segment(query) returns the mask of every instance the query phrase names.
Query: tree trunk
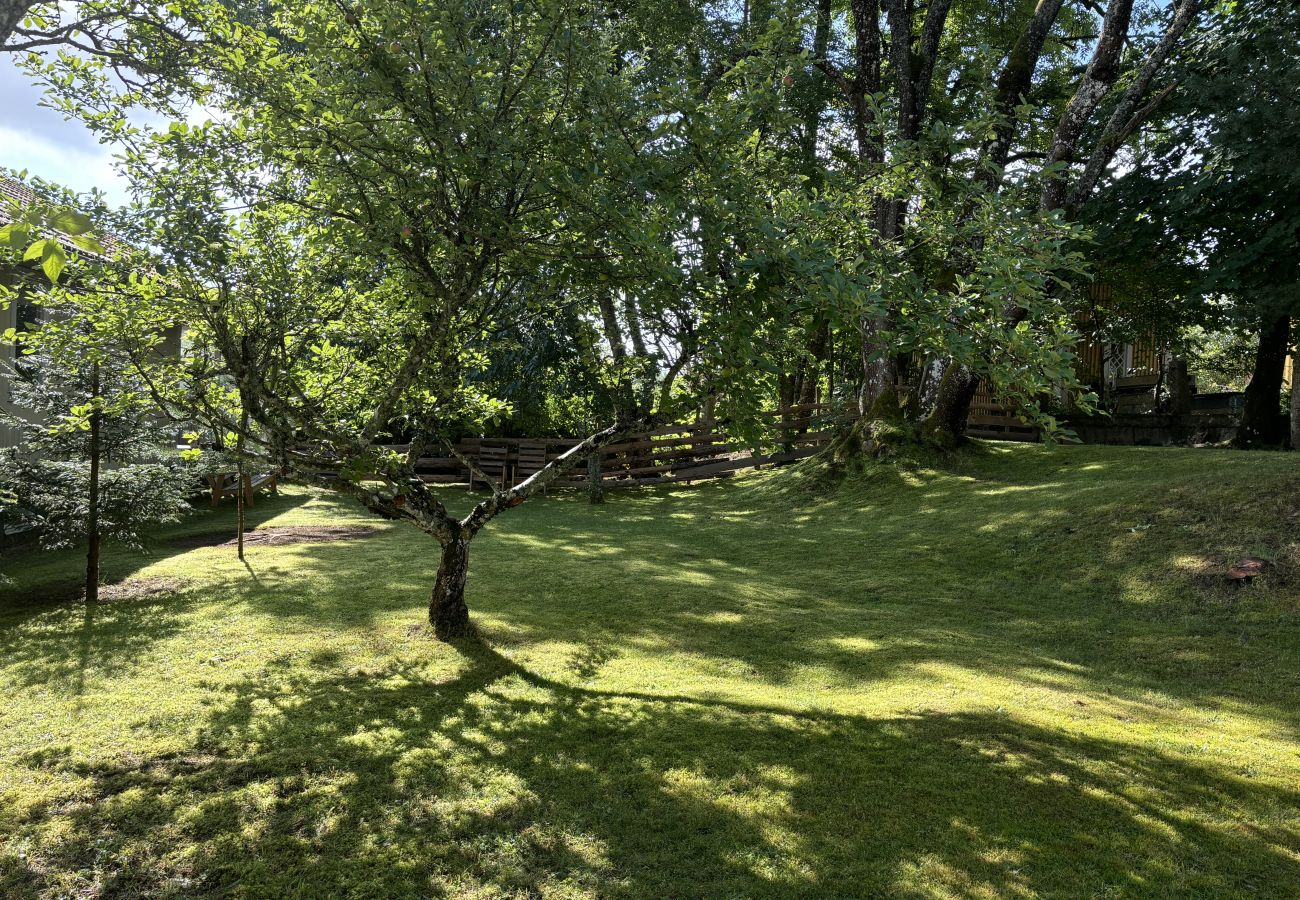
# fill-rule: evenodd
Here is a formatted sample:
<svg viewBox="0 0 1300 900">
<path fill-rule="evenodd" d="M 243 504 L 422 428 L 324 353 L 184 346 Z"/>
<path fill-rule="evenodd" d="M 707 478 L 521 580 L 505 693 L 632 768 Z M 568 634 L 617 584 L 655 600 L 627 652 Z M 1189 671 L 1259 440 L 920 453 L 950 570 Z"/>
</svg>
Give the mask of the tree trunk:
<svg viewBox="0 0 1300 900">
<path fill-rule="evenodd" d="M 971 403 L 978 388 L 979 380 L 967 367 L 951 362 L 945 368 L 936 387 L 933 407 L 925 422 L 924 432 L 927 439 L 944 447 L 955 447 L 962 441 Z"/>
<path fill-rule="evenodd" d="M 859 403 L 860 413 L 871 419 L 896 419 L 898 415 L 897 378 L 897 358 L 881 333 L 887 324 L 883 316 L 864 323 L 861 349 L 864 377 Z"/>
<path fill-rule="evenodd" d="M 464 594 L 467 580 L 469 560 L 469 537 L 459 536 L 442 546 L 440 563 L 429 607 L 429 619 L 436 636 L 443 641 L 466 635 L 469 629 L 469 613 Z"/>
<path fill-rule="evenodd" d="M 1172 415 L 1183 416 L 1190 415 L 1192 411 L 1192 394 L 1187 362 L 1183 356 L 1172 354 L 1163 374 L 1168 398 L 1168 410 Z"/>
<path fill-rule="evenodd" d="M 1291 356 L 1291 450 L 1300 450 L 1300 320 L 1296 320 L 1295 344 L 1296 350 Z"/>
<path fill-rule="evenodd" d="M 800 141 L 800 155 L 805 174 L 813 187 L 819 187 L 825 171 L 818 163 L 817 151 L 821 120 L 826 104 L 820 91 L 812 91 L 804 110 Z M 816 15 L 812 53 L 814 61 L 826 59 L 831 27 L 831 0 L 816 0 Z M 815 69 L 813 79 L 818 77 Z M 821 83 L 814 80 L 813 85 Z"/>
<path fill-rule="evenodd" d="M 244 455 L 244 446 L 245 436 L 248 426 L 248 413 L 246 409 L 241 413 L 241 427 L 237 440 L 237 551 L 237 557 L 242 562 L 245 557 L 245 520 L 246 470 Z"/>
<path fill-rule="evenodd" d="M 96 404 L 90 416 L 89 431 L 89 487 L 87 529 L 87 563 L 85 577 L 85 596 L 87 604 L 97 602 L 100 577 L 100 544 L 101 540 L 99 524 L 100 500 L 101 424 L 102 414 L 98 406 L 98 396 L 100 389 L 100 373 L 98 363 L 93 363 L 92 370 L 91 402 Z"/>
<path fill-rule="evenodd" d="M 4 47 L 15 28 L 17 28 L 27 13 L 36 3 L 31 0 L 0 0 L 0 47 Z"/>
<path fill-rule="evenodd" d="M 1001 183 L 1012 145 L 1018 130 L 1019 120 L 1018 108 L 1031 87 L 1032 77 L 1044 45 L 1065 0 L 1038 0 L 1034 12 L 1000 72 L 997 82 L 995 108 L 999 118 L 993 128 L 993 138 L 981 148 L 981 161 L 993 163 L 983 168 L 980 177 L 991 190 L 998 187 Z"/>
<path fill-rule="evenodd" d="M 815 405 L 818 399 L 821 364 L 826 360 L 830 334 L 829 322 L 822 321 L 809 344 L 809 355 L 803 366 L 800 390 L 797 400 L 798 404 L 805 407 Z"/>
<path fill-rule="evenodd" d="M 1045 179 L 1039 205 L 1044 210 L 1058 209 L 1066 205 L 1068 166 L 1074 162 L 1078 142 L 1098 105 L 1107 94 L 1119 75 L 1119 64 L 1134 4 L 1132 0 L 1110 0 L 1104 15 L 1102 31 L 1089 64 L 1057 126 L 1047 164 L 1062 166 L 1062 170 Z"/>
<path fill-rule="evenodd" d="M 626 349 L 621 329 L 619 325 L 615 308 L 612 297 L 607 291 L 600 291 L 597 296 L 597 300 L 603 323 L 606 340 L 610 347 L 612 357 L 617 362 L 621 362 L 626 356 Z"/>
<path fill-rule="evenodd" d="M 1298 321 L 1295 338 L 1295 350 L 1293 354 L 1290 386 L 1291 394 L 1291 410 L 1290 427 L 1291 449 L 1300 452 L 1300 321 Z"/>
<path fill-rule="evenodd" d="M 601 315 L 605 335 L 618 375 L 618 381 L 614 396 L 617 418 L 622 419 L 634 418 L 637 407 L 637 401 L 634 390 L 634 386 L 624 365 L 628 356 L 612 295 L 607 291 L 600 291 L 596 297 Z"/>
<path fill-rule="evenodd" d="M 1242 419 L 1235 442 L 1239 447 L 1280 446 L 1285 438 L 1280 411 L 1280 397 L 1290 332 L 1290 318 L 1285 315 L 1263 321 L 1252 376 L 1246 389 Z"/>
<path fill-rule="evenodd" d="M 640 325 L 640 313 L 634 296 L 629 292 L 625 292 L 623 299 L 624 314 L 630 339 L 632 343 L 634 353 L 639 357 L 644 358 L 649 356 Z"/>
<path fill-rule="evenodd" d="M 599 451 L 589 455 L 587 459 L 587 491 L 589 503 L 594 504 L 600 504 L 604 502 L 600 456 Z"/>
<path fill-rule="evenodd" d="M 880 162 L 881 147 L 879 137 L 871 132 L 875 122 L 874 109 L 866 99 L 879 92 L 881 55 L 879 21 L 879 0 L 851 0 L 850 7 L 855 35 L 855 73 L 851 101 L 855 139 L 860 163 Z"/>
</svg>

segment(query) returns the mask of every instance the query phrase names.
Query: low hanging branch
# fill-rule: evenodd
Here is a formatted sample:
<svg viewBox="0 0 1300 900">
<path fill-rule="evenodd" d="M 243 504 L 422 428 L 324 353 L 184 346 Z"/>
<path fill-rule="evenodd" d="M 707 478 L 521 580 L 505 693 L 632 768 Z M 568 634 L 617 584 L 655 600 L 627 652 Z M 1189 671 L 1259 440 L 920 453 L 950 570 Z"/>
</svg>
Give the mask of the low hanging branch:
<svg viewBox="0 0 1300 900">
<path fill-rule="evenodd" d="M 575 445 L 522 482 L 506 490 L 494 491 L 493 495 L 478 504 L 460 523 L 472 536 L 505 508 L 516 506 L 558 478 L 591 453 L 610 443 L 629 430 L 633 426 L 616 424 L 592 435 Z"/>
</svg>

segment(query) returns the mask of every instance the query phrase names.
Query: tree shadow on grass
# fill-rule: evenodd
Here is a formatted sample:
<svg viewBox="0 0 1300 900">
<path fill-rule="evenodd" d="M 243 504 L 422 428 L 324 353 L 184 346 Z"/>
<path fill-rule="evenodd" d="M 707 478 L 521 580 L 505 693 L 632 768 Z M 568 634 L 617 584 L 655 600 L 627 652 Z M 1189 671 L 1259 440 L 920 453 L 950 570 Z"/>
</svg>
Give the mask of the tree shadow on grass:
<svg viewBox="0 0 1300 900">
<path fill-rule="evenodd" d="M 484 535 L 470 572 L 470 606 L 506 625 L 498 637 L 522 645 L 560 640 L 583 643 L 585 656 L 610 655 L 618 648 L 710 658 L 778 686 L 818 668 L 831 680 L 876 682 L 928 662 L 1020 677 L 1027 670 L 1064 664 L 1076 672 L 1077 689 L 1114 692 L 1132 699 L 1154 690 L 1195 702 L 1249 707 L 1300 735 L 1300 683 L 1277 660 L 1300 634 L 1296 572 L 1276 567 L 1272 583 L 1237 592 L 1188 566 L 1200 559 L 1211 573 L 1263 545 L 1300 564 L 1300 538 L 1281 524 L 1300 512 L 1300 480 L 1292 498 L 1238 498 L 1229 479 L 1215 487 L 1180 482 L 1152 472 L 1155 455 L 1134 453 L 1099 462 L 1090 454 L 1004 471 L 1005 482 L 944 477 L 862 491 L 863 509 L 843 497 L 791 509 L 738 506 L 736 491 L 621 498 L 596 513 L 574 504 L 520 510 L 521 516 Z"/>
<path fill-rule="evenodd" d="M 338 671 L 324 658 L 313 669 L 288 660 L 233 688 L 188 751 L 156 758 L 101 761 L 66 748 L 30 754 L 21 764 L 85 778 L 69 803 L 31 812 L 14 830 L 26 857 L 3 856 L 0 887 L 7 896 L 33 895 L 43 889 L 98 890 L 106 896 L 426 896 L 457 895 L 659 897 L 1246 895 L 1286 896 L 1300 880 L 1300 794 L 1124 744 L 1050 731 L 1001 715 L 935 714 L 879 719 L 768 710 L 720 702 L 674 701 L 582 689 L 543 678 L 480 643 L 466 641 L 459 675 L 439 683 L 405 663 L 374 671 Z"/>
<path fill-rule="evenodd" d="M 78 601 L 83 596 L 85 547 L 54 551 L 42 551 L 36 543 L 0 553 L 0 563 L 13 573 L 13 584 L 0 584 L 0 622 L 10 622 L 16 617 L 39 613 L 50 607 Z M 235 537 L 235 511 L 229 503 L 216 508 L 198 507 L 178 524 L 145 536 L 143 549 L 111 543 L 105 545 L 101 562 L 101 584 L 114 584 L 128 580 L 135 572 L 157 561 L 186 552 L 189 548 L 177 543 L 177 539 L 219 534 Z M 309 501 L 312 495 L 298 492 L 262 498 L 246 510 L 246 528 L 250 530 Z"/>
<path fill-rule="evenodd" d="M 1223 537 L 1204 520 L 1235 516 L 1217 495 L 1191 496 L 1184 484 L 1149 483 L 1151 454 L 1133 454 L 1115 460 L 1041 458 L 1038 468 L 1009 467 L 996 478 L 925 477 L 917 484 L 865 490 L 866 512 L 851 497 L 794 511 L 739 502 L 734 485 L 619 495 L 597 510 L 568 495 L 533 502 L 495 524 L 473 546 L 468 599 L 475 614 L 491 620 L 493 641 L 523 650 L 560 641 L 577 645 L 570 670 L 578 680 L 592 679 L 621 654 L 686 656 L 727 679 L 757 680 L 780 688 L 817 670 L 840 688 L 906 676 L 925 666 L 955 667 L 1060 689 L 1111 694 L 1138 705 L 1151 693 L 1268 717 L 1294 735 L 1300 732 L 1300 685 L 1277 666 L 1277 653 L 1300 623 L 1280 592 L 1250 592 L 1242 602 L 1208 592 L 1176 566 L 1180 557 L 1212 546 Z M 371 628 L 379 618 L 407 610 L 418 623 L 436 570 L 435 542 L 409 527 L 396 528 L 379 538 L 351 545 L 299 545 L 254 570 L 262 581 L 245 601 L 258 612 L 302 621 L 302 627 Z M 1152 581 L 1152 599 L 1135 599 L 1132 579 Z M 1010 491 L 983 502 L 987 492 Z"/>
</svg>

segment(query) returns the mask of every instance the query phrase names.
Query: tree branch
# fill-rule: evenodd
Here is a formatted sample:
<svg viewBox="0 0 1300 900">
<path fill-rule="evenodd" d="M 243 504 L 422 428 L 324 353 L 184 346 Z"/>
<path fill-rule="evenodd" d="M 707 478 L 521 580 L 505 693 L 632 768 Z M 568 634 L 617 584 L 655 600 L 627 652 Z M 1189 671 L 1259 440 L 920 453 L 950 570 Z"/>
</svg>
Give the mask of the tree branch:
<svg viewBox="0 0 1300 900">
<path fill-rule="evenodd" d="M 1173 89 L 1172 85 L 1157 95 L 1151 104 L 1139 110 L 1138 104 L 1146 93 L 1152 81 L 1178 42 L 1193 22 L 1199 11 L 1199 0 L 1182 0 L 1168 26 L 1164 36 L 1143 65 L 1136 79 L 1126 92 L 1113 112 L 1073 191 L 1070 202 L 1071 207 L 1078 207 L 1088 199 L 1100 178 L 1125 140 Z"/>
<path fill-rule="evenodd" d="M 1088 66 L 1075 92 L 1061 116 L 1053 140 L 1048 160 L 1049 165 L 1070 163 L 1074 158 L 1077 143 L 1098 105 L 1118 77 L 1120 55 L 1131 17 L 1134 0 L 1111 0 L 1105 12 L 1101 33 Z M 1040 198 L 1040 208 L 1044 210 L 1056 209 L 1064 205 L 1067 189 L 1066 172 L 1049 173 L 1043 185 Z"/>
<path fill-rule="evenodd" d="M 528 478 L 505 491 L 494 491 L 493 495 L 478 504 L 458 525 L 470 538 L 504 509 L 516 506 L 566 472 L 592 452 L 612 442 L 631 429 L 635 423 L 624 425 L 617 423 L 588 437 L 571 448 Z"/>
</svg>

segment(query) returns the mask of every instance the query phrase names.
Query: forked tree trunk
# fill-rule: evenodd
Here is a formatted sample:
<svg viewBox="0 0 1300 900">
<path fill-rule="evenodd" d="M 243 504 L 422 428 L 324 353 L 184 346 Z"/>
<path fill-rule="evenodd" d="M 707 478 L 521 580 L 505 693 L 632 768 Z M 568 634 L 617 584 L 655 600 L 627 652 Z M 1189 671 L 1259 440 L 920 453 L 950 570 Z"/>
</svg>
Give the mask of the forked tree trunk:
<svg viewBox="0 0 1300 900">
<path fill-rule="evenodd" d="M 429 604 L 429 621 L 438 640 L 451 640 L 470 633 L 471 627 L 465 594 L 469 565 L 469 546 L 474 536 L 502 511 L 519 506 L 581 461 L 596 453 L 628 430 L 628 425 L 614 425 L 591 435 L 547 464 L 540 470 L 512 487 L 497 490 L 479 503 L 462 519 L 452 518 L 437 498 L 430 493 L 413 471 L 409 456 L 405 471 L 408 488 L 399 503 L 395 498 L 348 483 L 369 508 L 386 516 L 411 520 L 439 542 L 441 549 L 440 561 Z"/>
<path fill-rule="evenodd" d="M 1263 322 L 1251 380 L 1246 389 L 1242 418 L 1235 442 L 1239 447 L 1280 446 L 1285 438 L 1280 410 L 1280 395 L 1290 333 L 1290 321 L 1286 315 Z"/>
<path fill-rule="evenodd" d="M 440 563 L 429 606 L 429 619 L 436 636 L 443 641 L 462 636 L 469 631 L 469 613 L 465 597 L 469 560 L 469 537 L 460 536 L 442 546 Z"/>
</svg>

